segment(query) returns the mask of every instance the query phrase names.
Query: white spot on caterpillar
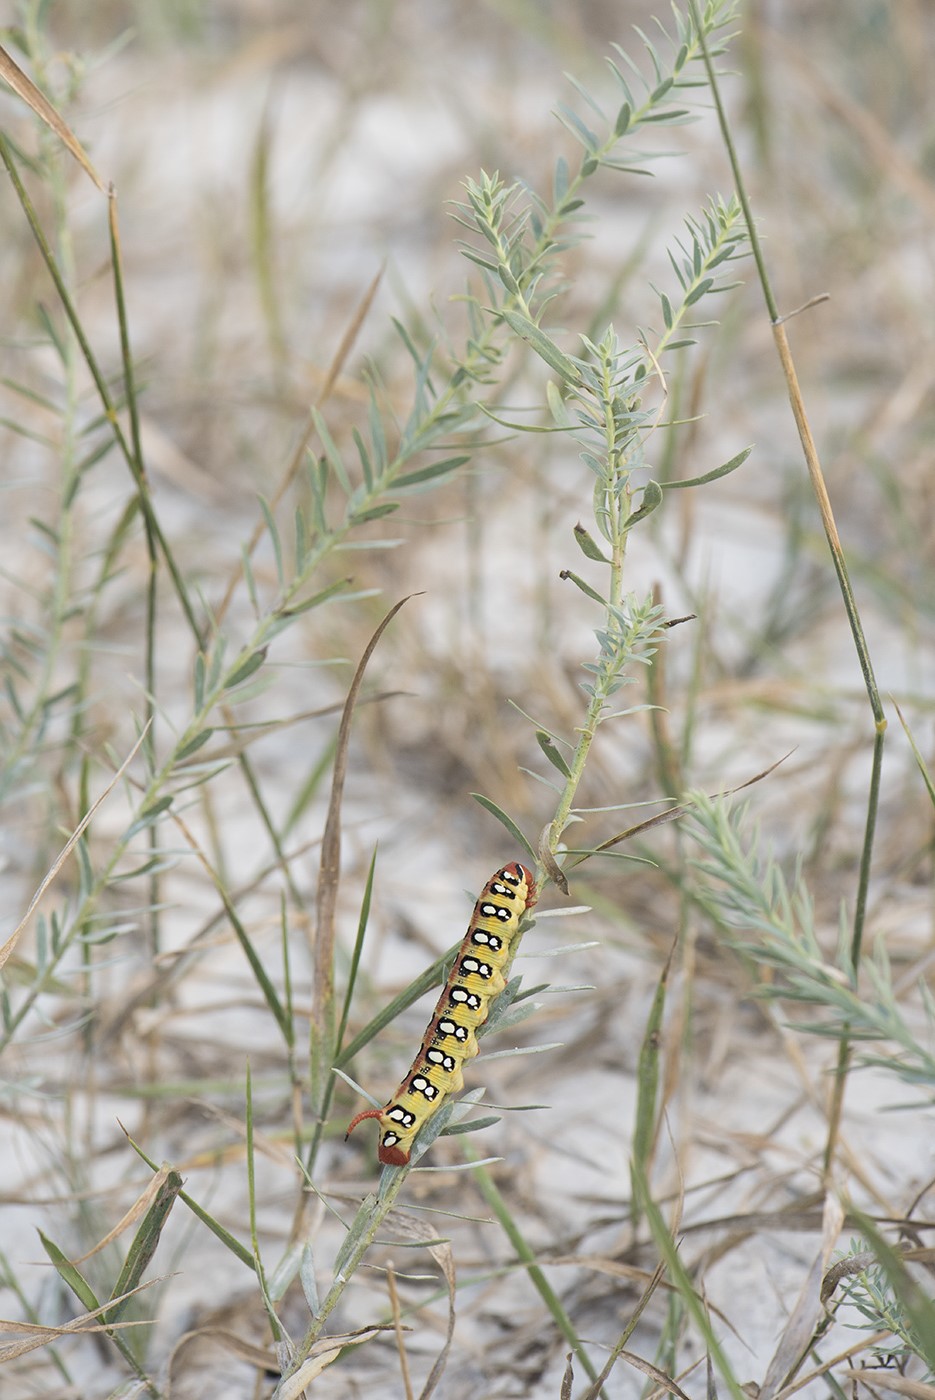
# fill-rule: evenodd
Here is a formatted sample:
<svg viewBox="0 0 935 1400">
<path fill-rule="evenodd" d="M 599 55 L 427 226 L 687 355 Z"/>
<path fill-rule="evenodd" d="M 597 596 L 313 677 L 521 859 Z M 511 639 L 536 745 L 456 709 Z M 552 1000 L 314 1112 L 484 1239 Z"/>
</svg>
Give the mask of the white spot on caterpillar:
<svg viewBox="0 0 935 1400">
<path fill-rule="evenodd" d="M 405 1128 L 413 1126 L 416 1120 L 415 1115 L 411 1112 L 406 1110 L 399 1105 L 394 1105 L 387 1113 L 387 1117 L 399 1123 Z"/>
<path fill-rule="evenodd" d="M 492 976 L 493 968 L 488 964 L 480 961 L 472 957 L 466 957 L 462 959 L 459 970 L 465 975 L 475 975 L 479 976 L 483 979 L 488 979 Z"/>
<path fill-rule="evenodd" d="M 473 931 L 472 938 L 472 942 L 477 945 L 489 947 L 491 951 L 495 952 L 500 950 L 502 946 L 502 941 L 497 935 L 488 933 L 484 930 L 479 928 Z"/>
<path fill-rule="evenodd" d="M 483 917 L 496 918 L 502 922 L 508 922 L 513 918 L 512 911 L 496 905 L 486 903 L 481 905 L 480 913 Z"/>
<path fill-rule="evenodd" d="M 459 1025 L 455 1022 L 449 1019 L 439 1021 L 437 1029 L 438 1033 L 445 1037 L 452 1036 L 461 1041 L 466 1041 L 468 1037 L 468 1029 Z"/>
</svg>

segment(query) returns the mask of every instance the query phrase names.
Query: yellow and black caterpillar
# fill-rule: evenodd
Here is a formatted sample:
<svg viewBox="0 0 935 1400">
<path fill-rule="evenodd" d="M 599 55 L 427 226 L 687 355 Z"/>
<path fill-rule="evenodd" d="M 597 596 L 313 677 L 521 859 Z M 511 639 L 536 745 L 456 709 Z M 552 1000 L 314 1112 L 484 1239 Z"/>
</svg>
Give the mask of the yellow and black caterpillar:
<svg viewBox="0 0 935 1400">
<path fill-rule="evenodd" d="M 469 926 L 454 961 L 449 978 L 439 998 L 413 1064 L 386 1106 L 359 1113 L 349 1125 L 346 1136 L 364 1119 L 377 1118 L 380 1124 L 379 1159 L 382 1164 L 398 1166 L 408 1163 L 413 1140 L 423 1123 L 439 1109 L 446 1096 L 463 1088 L 462 1063 L 479 1053 L 475 1030 L 486 1021 L 490 1004 L 506 985 L 501 969 L 507 962 L 523 913 L 536 903 L 537 891 L 530 871 L 518 863 L 511 863 L 496 872 L 485 886 L 475 906 Z"/>
</svg>

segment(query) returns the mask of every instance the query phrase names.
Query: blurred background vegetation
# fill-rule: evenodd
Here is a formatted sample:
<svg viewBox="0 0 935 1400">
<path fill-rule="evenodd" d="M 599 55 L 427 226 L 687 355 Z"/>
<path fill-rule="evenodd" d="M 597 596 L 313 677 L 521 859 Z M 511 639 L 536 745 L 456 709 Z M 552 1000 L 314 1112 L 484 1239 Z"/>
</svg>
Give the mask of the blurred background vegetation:
<svg viewBox="0 0 935 1400">
<path fill-rule="evenodd" d="M 359 477 L 354 430 L 371 443 L 376 413 L 393 452 L 413 403 L 414 360 L 435 344 L 434 393 L 472 333 L 467 288 L 486 300 L 450 213 L 482 168 L 550 197 L 557 160 L 580 164 L 581 150 L 554 110 L 589 111 L 567 74 L 612 111 L 620 98 L 604 61 L 617 43 L 647 69 L 640 29 L 666 50 L 647 4 L 185 3 L 20 4 L 0 42 L 58 110 L 116 195 L 133 385 L 127 386 L 105 198 L 18 95 L 0 91 L 2 130 L 132 449 L 123 456 L 11 179 L 0 187 L 0 355 L 3 873 L 6 940 L 61 848 L 153 718 L 141 750 L 72 852 L 3 967 L 1 1316 L 60 1327 L 92 1305 L 70 1285 L 65 1256 L 79 1267 L 100 1303 L 110 1298 L 149 1200 L 108 1240 L 153 1177 L 125 1139 L 179 1170 L 192 1200 L 241 1243 L 241 1255 L 177 1201 L 148 1274 L 165 1280 L 131 1303 L 122 1354 L 106 1334 L 0 1353 L 2 1395 L 269 1395 L 284 1362 L 268 1313 L 299 1339 L 359 1201 L 376 1176 L 372 1141 L 341 1138 L 360 1101 L 339 1084 L 308 1190 L 297 1166 L 314 1134 L 307 1051 L 323 887 L 334 902 L 341 996 L 375 846 L 372 911 L 347 1032 L 354 1036 L 460 935 L 473 898 L 497 864 L 524 856 L 471 792 L 486 794 L 536 842 L 556 803 L 538 778 L 555 778 L 526 719 L 574 740 L 597 621 L 592 601 L 560 573 L 599 579 L 572 532 L 592 520 L 592 478 L 566 434 L 517 433 L 480 414 L 452 424 L 451 450 L 471 459 L 355 529 L 316 564 L 313 593 L 335 592 L 251 654 L 258 604 L 281 589 L 273 515 L 291 568 L 295 509 L 315 519 L 314 464 L 329 452 L 310 410 Z M 558 1396 L 570 1344 L 580 1396 L 583 1353 L 599 1371 L 651 1281 L 662 1248 L 634 1199 L 630 1149 L 641 1106 L 652 1109 L 646 1179 L 739 1380 L 763 1382 L 779 1341 L 788 1386 L 857 1340 L 865 1350 L 804 1387 L 841 1396 L 849 1367 L 902 1351 L 895 1380 L 923 1384 L 934 1360 L 924 1283 L 877 1262 L 849 1314 L 868 1334 L 836 1333 L 798 1370 L 785 1324 L 820 1246 L 822 1204 L 838 1195 L 923 1252 L 935 1173 L 924 1054 L 914 1094 L 887 1069 L 908 1051 L 882 1027 L 872 1068 L 853 1068 L 828 1174 L 828 1093 L 842 1027 L 813 983 L 806 1012 L 761 995 L 783 971 L 759 961 L 750 922 L 728 947 L 698 885 L 692 836 L 676 822 L 570 872 L 573 923 L 540 922 L 517 965 L 527 986 L 568 981 L 507 1043 L 565 1048 L 473 1067 L 492 1104 L 551 1106 L 505 1116 L 474 1143 L 516 1236 L 464 1164 L 463 1137 L 441 1139 L 407 1201 L 468 1217 L 431 1216 L 422 1236 L 452 1240 L 443 1262 L 408 1248 L 418 1213 L 395 1212 L 328 1327 L 344 1334 L 391 1318 L 384 1268 L 395 1261 L 412 1379 L 408 1393 L 391 1334 L 331 1355 L 315 1394 L 424 1395 L 449 1324 L 454 1330 L 440 1396 Z M 932 801 L 891 702 L 897 701 L 925 761 L 932 749 L 935 114 L 935 12 L 921 0 L 828 7 L 752 0 L 738 9 L 722 87 L 782 315 L 826 294 L 787 326 L 891 729 L 875 816 L 865 950 L 886 943 L 885 977 L 858 979 L 868 1002 L 894 1008 L 914 1048 L 930 1048 Z M 765 849 L 808 888 L 816 941 L 801 957 L 834 969 L 840 922 L 850 928 L 865 842 L 874 726 L 752 264 L 744 261 L 691 348 L 667 359 L 645 466 L 660 483 L 701 476 L 753 444 L 742 468 L 696 491 L 676 491 L 632 532 L 625 588 L 680 618 L 627 702 L 659 705 L 601 729 L 579 797 L 594 813 L 567 838 L 590 848 L 693 789 L 728 791 L 791 755 L 746 794 Z M 642 128 L 629 159 L 650 174 L 595 171 L 573 245 L 559 251 L 549 331 L 572 356 L 611 323 L 627 345 L 658 340 L 674 239 L 733 183 L 707 90 L 697 89 L 690 124 Z M 670 1264 L 627 1347 L 698 1394 L 709 1344 Z M 543 367 L 515 335 L 476 397 L 507 422 L 548 426 Z M 352 730 L 341 816 L 340 883 L 321 864 L 342 705 L 369 637 L 390 606 L 411 593 L 370 660 Z M 411 1059 L 426 1013 L 415 1006 L 367 1044 L 351 1072 L 381 1099 Z M 199 739 L 195 630 L 207 656 L 225 633 L 226 701 Z M 663 1382 L 620 1360 L 604 1393 L 629 1397 Z M 142 521 L 144 495 L 170 548 L 192 617 Z M 252 1243 L 283 1294 L 264 1308 Z M 172 753 L 172 813 L 149 780 Z M 653 997 L 674 947 L 664 1009 L 652 1022 Z M 858 1256 L 874 1232 L 851 1215 Z"/>
</svg>

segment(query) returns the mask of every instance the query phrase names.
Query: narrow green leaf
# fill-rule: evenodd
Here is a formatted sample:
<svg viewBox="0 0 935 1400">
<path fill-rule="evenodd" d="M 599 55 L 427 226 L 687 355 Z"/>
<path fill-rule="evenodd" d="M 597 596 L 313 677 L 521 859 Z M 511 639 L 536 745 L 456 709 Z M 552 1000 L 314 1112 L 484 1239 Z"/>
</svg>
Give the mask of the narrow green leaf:
<svg viewBox="0 0 935 1400">
<path fill-rule="evenodd" d="M 564 157 L 559 156 L 556 162 L 553 178 L 553 202 L 556 207 L 560 205 L 567 191 L 569 182 L 569 170 L 567 162 Z"/>
<path fill-rule="evenodd" d="M 303 572 L 308 551 L 308 533 L 304 514 L 301 508 L 297 507 L 294 513 L 295 559 L 296 572 Z"/>
<path fill-rule="evenodd" d="M 658 112 L 651 112 L 644 114 L 642 120 L 647 123 L 673 124 L 679 124 L 690 115 L 688 108 L 669 108 Z"/>
<path fill-rule="evenodd" d="M 600 145 L 597 135 L 586 126 L 573 110 L 563 103 L 559 103 L 556 110 L 558 116 L 565 126 L 577 137 L 588 152 L 593 153 Z"/>
<path fill-rule="evenodd" d="M 214 732 L 214 728 L 205 728 L 198 732 L 179 749 L 176 754 L 176 762 L 180 761 L 188 757 L 202 747 L 212 736 Z"/>
<path fill-rule="evenodd" d="M 356 427 L 352 430 L 352 434 L 361 464 L 364 483 L 368 493 L 373 489 L 374 479 L 374 469 L 365 443 L 359 431 Z"/>
<path fill-rule="evenodd" d="M 450 473 L 471 460 L 470 453 L 442 460 L 399 477 L 393 483 L 394 489 L 401 489 L 425 482 Z"/>
<path fill-rule="evenodd" d="M 418 350 L 413 341 L 407 328 L 399 319 L 394 316 L 391 320 L 394 327 L 407 349 L 418 371 L 421 371 L 423 367 L 423 357 Z"/>
<path fill-rule="evenodd" d="M 376 1201 L 371 1192 L 363 1200 L 354 1219 L 345 1236 L 334 1260 L 333 1273 L 335 1279 L 341 1277 L 344 1269 L 349 1261 L 357 1243 L 361 1240 L 372 1223 Z"/>
<path fill-rule="evenodd" d="M 302 614 L 321 605 L 343 591 L 349 586 L 351 579 L 346 577 L 334 582 L 305 600 L 291 605 L 287 608 L 282 610 L 280 617 L 291 618 Z"/>
<path fill-rule="evenodd" d="M 135 1235 L 115 1285 L 111 1292 L 111 1299 L 117 1298 L 136 1288 L 155 1253 L 165 1222 L 182 1188 L 183 1180 L 178 1172 L 170 1169 L 149 1207 Z M 130 1300 L 125 1300 L 103 1315 L 103 1320 L 110 1324 L 120 1319 Z"/>
<path fill-rule="evenodd" d="M 340 454 L 331 436 L 323 417 L 317 408 L 312 408 L 312 417 L 328 463 L 341 485 L 346 495 L 351 495 L 351 487 L 347 472 Z"/>
<path fill-rule="evenodd" d="M 371 507 L 361 511 L 354 512 L 351 517 L 351 524 L 358 525 L 382 518 L 396 511 L 399 507 L 399 502 L 387 501 L 379 505 Z"/>
<path fill-rule="evenodd" d="M 511 270 L 500 262 L 497 267 L 497 273 L 502 284 L 509 293 L 514 296 L 519 296 L 520 292 L 520 288 L 518 283 Z"/>
<path fill-rule="evenodd" d="M 552 380 L 548 380 L 546 384 L 546 393 L 549 410 L 556 425 L 562 429 L 568 429 L 574 425 L 574 421 L 558 388 Z"/>
<path fill-rule="evenodd" d="M 668 1277 L 678 1291 L 715 1362 L 734 1400 L 746 1400 L 745 1394 L 732 1369 L 718 1337 L 711 1325 L 707 1308 L 695 1289 L 688 1271 L 682 1261 L 678 1248 L 665 1223 L 659 1208 L 653 1200 L 645 1174 L 634 1162 L 632 1174 L 640 1213 L 647 1220 L 658 1251 L 665 1261 Z"/>
<path fill-rule="evenodd" d="M 58 1274 L 88 1311 L 94 1311 L 100 1306 L 99 1301 L 88 1283 L 60 1248 L 40 1230 L 38 1232 L 44 1249 L 54 1266 Z"/>
<path fill-rule="evenodd" d="M 463 256 L 492 273 L 497 274 L 499 269 L 499 265 L 489 259 L 482 256 L 466 245 L 461 245 L 461 251 Z"/>
<path fill-rule="evenodd" d="M 267 531 L 273 548 L 277 573 L 277 577 L 280 588 L 284 587 L 285 578 L 282 546 L 280 534 L 269 505 L 261 494 L 257 497 L 266 525 Z"/>
<path fill-rule="evenodd" d="M 250 557 L 246 547 L 241 546 L 241 566 L 249 597 L 256 616 L 260 615 L 260 608 L 255 577 Z M 198 709 L 202 708 L 199 702 Z"/>
<path fill-rule="evenodd" d="M 128 840 L 152 824 L 171 806 L 173 799 L 173 794 L 166 794 L 154 802 L 140 813 L 128 830 L 125 839 Z"/>
<path fill-rule="evenodd" d="M 267 648 L 263 647 L 250 654 L 232 669 L 223 682 L 225 689 L 229 690 L 241 684 L 256 672 L 263 664 L 266 658 Z"/>
<path fill-rule="evenodd" d="M 537 742 L 550 763 L 567 779 L 571 776 L 569 767 L 561 753 L 555 747 L 549 735 L 541 730 L 537 730 L 536 735 Z"/>
<path fill-rule="evenodd" d="M 84 899 L 92 889 L 94 884 L 94 878 L 86 841 L 83 836 L 76 844 L 75 850 L 79 865 L 79 898 Z"/>
<path fill-rule="evenodd" d="M 714 277 L 708 277 L 703 279 L 698 285 L 694 287 L 685 299 L 685 306 L 687 307 L 692 305 L 701 299 L 711 288 L 714 284 Z"/>
<path fill-rule="evenodd" d="M 935 783 L 930 773 L 925 759 L 914 738 L 913 734 L 897 703 L 895 707 L 901 724 L 908 740 L 917 766 L 927 791 L 931 803 L 935 808 Z M 919 986 L 924 995 L 926 990 L 924 983 Z"/>
<path fill-rule="evenodd" d="M 527 852 L 535 863 L 537 859 L 536 851 L 513 820 L 499 807 L 490 799 L 478 793 L 471 793 L 472 798 L 488 811 L 500 822 L 523 849 Z"/>
<path fill-rule="evenodd" d="M 666 482 L 664 490 L 679 489 L 702 485 L 727 475 L 741 466 L 749 456 L 753 449 L 751 445 L 721 466 L 703 475 L 693 478 Z"/>
<path fill-rule="evenodd" d="M 186 1192 L 180 1190 L 179 1197 L 183 1202 L 210 1231 L 251 1271 L 255 1271 L 255 1263 L 252 1253 L 233 1236 Z M 156 1165 L 133 1139 L 127 1134 L 131 1146 L 145 1163 L 154 1171 L 158 1171 Z"/>
<path fill-rule="evenodd" d="M 295 1241 L 289 1247 L 276 1266 L 267 1276 L 267 1295 L 273 1303 L 280 1302 L 296 1277 L 299 1274 L 304 1251 L 309 1247 L 301 1241 Z"/>
<path fill-rule="evenodd" d="M 574 536 L 583 554 L 590 560 L 606 564 L 610 562 L 605 556 L 602 550 L 582 525 L 579 523 L 574 526 Z"/>
<path fill-rule="evenodd" d="M 626 529 L 628 530 L 655 511 L 663 502 L 663 490 L 657 482 L 649 480 L 643 489 L 640 507 L 630 515 L 626 522 Z"/>
<path fill-rule="evenodd" d="M 445 1129 L 443 1135 L 448 1136 L 463 1135 L 477 1132 L 492 1126 L 501 1121 L 501 1115 L 490 1115 L 465 1122 L 449 1123 Z M 492 1058 L 490 1055 L 484 1058 Z"/>
<path fill-rule="evenodd" d="M 219 686 L 224 664 L 227 647 L 227 638 L 222 634 L 217 634 L 210 655 L 205 688 L 207 693 L 211 693 Z"/>
<path fill-rule="evenodd" d="M 335 1039 L 336 1059 L 340 1057 L 342 1045 L 348 1022 L 370 914 L 377 853 L 375 846 L 371 859 L 361 906 L 356 937 L 349 970 L 347 984 L 340 1021 Z"/>
<path fill-rule="evenodd" d="M 565 382 L 576 384 L 580 382 L 580 374 L 574 363 L 544 331 L 527 317 L 516 311 L 503 310 L 501 314 L 515 334 L 528 343 L 535 352 L 560 375 Z"/>
<path fill-rule="evenodd" d="M 629 127 L 632 115 L 632 109 L 630 103 L 625 101 L 619 109 L 615 123 L 615 133 L 618 138 L 623 136 Z"/>
<path fill-rule="evenodd" d="M 370 434 L 373 453 L 374 463 L 379 474 L 384 472 L 388 462 L 385 432 L 382 418 L 375 395 L 371 393 L 369 405 L 369 414 Z M 360 444 L 358 450 L 364 455 Z"/>
<path fill-rule="evenodd" d="M 300 1279 L 308 1307 L 312 1316 L 317 1317 L 321 1307 L 314 1267 L 314 1261 L 310 1243 L 306 1242 L 303 1248 L 300 1269 Z"/>
<path fill-rule="evenodd" d="M 672 958 L 671 952 L 657 984 L 639 1053 L 637 1082 L 638 1086 L 633 1142 L 633 1168 L 648 1178 L 650 1164 L 655 1143 L 660 1062 L 662 1022 Z M 631 1202 L 634 1222 L 639 1218 L 637 1213 L 639 1196 L 634 1179 Z"/>
<path fill-rule="evenodd" d="M 594 601 L 601 605 L 605 605 L 606 601 L 598 592 L 578 576 L 569 570 L 561 570 L 559 576 L 563 580 L 570 580 L 584 593 Z"/>
<path fill-rule="evenodd" d="M 537 1262 L 536 1254 L 526 1240 L 492 1178 L 478 1161 L 469 1143 L 464 1144 L 465 1155 L 474 1166 L 473 1178 L 483 1197 L 493 1211 L 514 1251 L 526 1270 L 529 1279 L 538 1292 L 561 1334 L 565 1337 L 591 1381 L 597 1381 L 597 1374 L 571 1320 Z"/>
</svg>

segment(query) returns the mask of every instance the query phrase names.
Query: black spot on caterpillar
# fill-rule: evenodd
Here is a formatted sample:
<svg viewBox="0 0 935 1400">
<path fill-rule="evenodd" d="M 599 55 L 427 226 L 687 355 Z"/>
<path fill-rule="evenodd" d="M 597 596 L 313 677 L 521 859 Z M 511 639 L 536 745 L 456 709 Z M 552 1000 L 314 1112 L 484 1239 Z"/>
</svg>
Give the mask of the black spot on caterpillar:
<svg viewBox="0 0 935 1400">
<path fill-rule="evenodd" d="M 537 891 L 530 871 L 517 862 L 498 869 L 483 889 L 473 911 L 472 918 L 413 1063 L 386 1106 L 359 1113 L 348 1126 L 346 1137 L 362 1120 L 376 1118 L 380 1125 L 378 1157 L 382 1164 L 398 1166 L 408 1163 L 412 1142 L 424 1122 L 438 1110 L 446 1096 L 463 1088 L 462 1063 L 479 1053 L 475 1030 L 486 1021 L 490 1003 L 506 986 L 501 970 L 507 961 L 523 913 L 536 903 Z M 483 959 L 475 955 L 474 949 L 484 949 Z"/>
</svg>

